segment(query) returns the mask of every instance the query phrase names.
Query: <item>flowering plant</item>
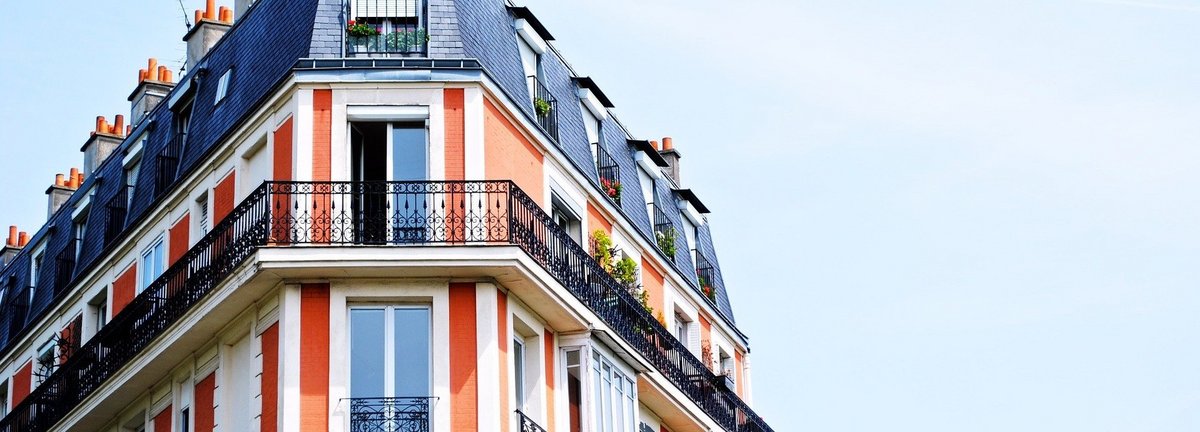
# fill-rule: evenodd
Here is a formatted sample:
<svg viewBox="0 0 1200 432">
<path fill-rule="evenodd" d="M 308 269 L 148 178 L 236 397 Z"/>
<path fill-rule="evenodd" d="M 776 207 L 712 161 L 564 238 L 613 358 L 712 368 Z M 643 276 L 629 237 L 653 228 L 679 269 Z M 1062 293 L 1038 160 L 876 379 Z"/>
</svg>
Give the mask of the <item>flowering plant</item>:
<svg viewBox="0 0 1200 432">
<path fill-rule="evenodd" d="M 364 23 L 357 23 L 353 20 L 348 22 L 347 28 L 347 32 L 350 36 L 359 37 L 366 37 L 379 35 L 381 32 L 377 28 Z"/>
<path fill-rule="evenodd" d="M 602 187 L 607 195 L 614 200 L 619 200 L 622 190 L 622 186 L 619 180 L 611 180 L 602 178 L 601 183 Z"/>
<path fill-rule="evenodd" d="M 539 117 L 546 117 L 550 112 L 553 106 L 547 100 L 540 98 L 535 98 L 534 103 L 535 111 Z"/>
</svg>

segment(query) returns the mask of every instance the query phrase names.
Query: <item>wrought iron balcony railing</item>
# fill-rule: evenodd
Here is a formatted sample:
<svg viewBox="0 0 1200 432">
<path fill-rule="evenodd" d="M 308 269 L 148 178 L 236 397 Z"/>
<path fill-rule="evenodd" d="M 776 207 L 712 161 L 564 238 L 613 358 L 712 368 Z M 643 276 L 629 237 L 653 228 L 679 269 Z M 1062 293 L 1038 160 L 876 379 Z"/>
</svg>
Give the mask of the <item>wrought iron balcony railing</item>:
<svg viewBox="0 0 1200 432">
<path fill-rule="evenodd" d="M 556 142 L 558 141 L 558 109 L 557 100 L 537 76 L 529 76 L 528 79 L 533 101 L 534 110 L 538 123 L 543 130 Z"/>
<path fill-rule="evenodd" d="M 350 431 L 355 432 L 427 432 L 431 430 L 431 417 L 430 413 L 431 397 L 399 397 L 397 398 L 355 398 L 349 399 L 350 407 Z"/>
<path fill-rule="evenodd" d="M 698 252 L 695 254 L 696 260 L 696 271 L 698 284 L 703 294 L 715 305 L 716 303 L 716 289 L 719 283 L 719 279 L 715 268 L 703 254 Z"/>
<path fill-rule="evenodd" d="M 124 229 L 127 216 L 127 212 L 130 192 L 133 187 L 130 186 L 120 188 L 119 192 L 112 198 L 106 204 L 107 213 L 105 223 L 105 233 L 104 237 L 106 245 L 111 244 L 121 233 Z"/>
<path fill-rule="evenodd" d="M 78 238 L 72 238 L 58 254 L 56 258 L 56 264 L 54 286 L 56 295 L 60 294 L 68 288 L 73 279 L 78 254 L 77 252 L 80 241 Z"/>
<path fill-rule="evenodd" d="M 620 171 L 619 166 L 615 160 L 602 144 L 595 145 L 598 175 L 601 186 L 606 195 L 616 204 L 620 205 L 620 198 L 623 188 L 620 181 Z"/>
<path fill-rule="evenodd" d="M 730 431 L 771 431 L 770 427 L 659 322 L 532 199 L 510 181 L 446 182 L 269 182 L 260 187 L 106 325 L 0 422 L 0 432 L 44 432 L 75 408 L 228 277 L 243 260 L 262 247 L 287 247 L 291 245 L 480 245 L 513 244 L 521 249 L 607 324 L 722 427 Z M 368 405 L 363 405 L 364 418 L 370 418 Z M 365 431 L 410 429 L 375 429 L 363 425 Z M 385 416 L 377 424 L 391 425 Z"/>
<path fill-rule="evenodd" d="M 521 411 L 517 410 L 515 413 L 518 421 L 518 432 L 548 432 Z"/>
<path fill-rule="evenodd" d="M 183 132 L 175 135 L 163 150 L 156 158 L 157 170 L 155 180 L 155 196 L 159 197 L 169 190 L 174 183 L 177 176 L 180 162 L 187 135 Z"/>
<path fill-rule="evenodd" d="M 657 204 L 651 204 L 653 208 L 653 222 L 656 244 L 660 250 L 670 259 L 674 262 L 676 258 L 678 231 L 673 223 Z"/>
<path fill-rule="evenodd" d="M 426 2 L 422 0 L 349 0 L 344 3 L 346 16 L 351 17 L 344 34 L 345 38 L 347 56 L 422 56 L 426 55 L 429 36 L 425 26 Z"/>
</svg>

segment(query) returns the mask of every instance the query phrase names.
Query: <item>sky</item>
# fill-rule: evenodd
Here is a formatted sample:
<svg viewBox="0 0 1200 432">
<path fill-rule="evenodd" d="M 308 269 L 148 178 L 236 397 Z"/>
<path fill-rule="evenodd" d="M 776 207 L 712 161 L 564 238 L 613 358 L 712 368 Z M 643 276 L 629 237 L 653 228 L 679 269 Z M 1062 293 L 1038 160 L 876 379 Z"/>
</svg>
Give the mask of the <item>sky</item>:
<svg viewBox="0 0 1200 432">
<path fill-rule="evenodd" d="M 741 329 L 751 336 L 754 407 L 778 431 L 1200 431 L 1200 152 L 1200 55 L 1200 0 L 811 1 L 801 0 L 526 0 L 580 74 L 592 76 L 616 104 L 615 114 L 640 138 L 672 136 L 682 155 L 682 180 L 707 204 L 725 280 Z M 61 2 L 52 21 L 7 14 L 0 18 L 0 158 L 7 167 L 0 169 L 0 222 L 32 230 L 45 220 L 44 192 L 56 173 L 81 164 L 79 150 L 98 115 L 126 114 L 137 71 L 151 55 L 176 69 L 184 57 L 182 12 L 174 1 L 125 1 L 107 6 L 74 0 Z"/>
</svg>

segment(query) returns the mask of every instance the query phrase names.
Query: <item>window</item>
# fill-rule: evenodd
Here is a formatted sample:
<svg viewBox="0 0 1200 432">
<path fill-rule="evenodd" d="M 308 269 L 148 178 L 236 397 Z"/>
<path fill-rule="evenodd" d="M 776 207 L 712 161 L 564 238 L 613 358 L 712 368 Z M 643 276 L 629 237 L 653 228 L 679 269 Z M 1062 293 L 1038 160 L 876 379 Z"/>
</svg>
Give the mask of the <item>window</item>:
<svg viewBox="0 0 1200 432">
<path fill-rule="evenodd" d="M 689 249 L 690 255 L 692 257 L 693 263 L 697 263 L 700 261 L 696 259 L 697 249 L 697 227 L 686 217 L 681 218 L 683 225 L 683 230 L 687 245 Z"/>
<path fill-rule="evenodd" d="M 42 271 L 45 257 L 44 249 L 39 248 L 35 253 L 31 261 L 30 274 L 30 287 L 35 289 L 30 289 L 30 305 L 32 305 L 32 300 L 34 296 L 34 292 L 38 285 L 41 271 Z"/>
<path fill-rule="evenodd" d="M 125 192 L 126 200 L 126 208 L 128 208 L 132 201 L 133 197 L 133 192 L 136 185 L 141 166 L 141 160 L 140 155 L 127 165 L 124 170 L 124 181 L 127 188 Z"/>
<path fill-rule="evenodd" d="M 542 82 L 541 61 L 541 55 L 530 46 L 524 39 L 518 38 L 519 51 L 521 56 L 524 72 L 530 83 L 530 91 L 531 97 L 536 97 L 536 85 Z"/>
<path fill-rule="evenodd" d="M 90 211 L 90 207 L 84 207 L 79 215 L 74 218 L 72 232 L 73 232 L 74 252 L 72 259 L 77 262 L 83 249 L 83 242 L 86 236 L 88 216 Z"/>
<path fill-rule="evenodd" d="M 585 107 L 581 108 L 584 119 L 586 134 L 590 147 L 594 161 L 598 162 L 598 147 L 601 140 L 601 122 Z"/>
<path fill-rule="evenodd" d="M 57 366 L 55 351 L 56 345 L 56 341 L 50 339 L 39 348 L 35 366 L 35 378 L 34 387 L 40 386 L 54 371 Z"/>
<path fill-rule="evenodd" d="M 677 339 L 686 346 L 690 339 L 689 326 L 690 322 L 683 313 L 676 312 L 673 332 Z"/>
<path fill-rule="evenodd" d="M 199 235 L 198 238 L 207 235 L 210 230 L 209 213 L 208 196 L 207 192 L 197 199 L 196 203 L 197 209 L 196 216 L 197 231 Z"/>
<path fill-rule="evenodd" d="M 595 417 L 595 430 L 610 432 L 631 432 L 635 430 L 636 413 L 634 409 L 636 402 L 636 383 L 629 377 L 624 374 L 612 363 L 597 352 L 593 351 L 593 362 L 592 366 L 593 382 L 593 410 Z"/>
<path fill-rule="evenodd" d="M 4 381 L 0 383 L 0 418 L 5 417 L 8 413 L 8 381 Z"/>
<path fill-rule="evenodd" d="M 350 398 L 414 397 L 425 397 L 432 394 L 431 379 L 431 312 L 428 306 L 367 306 L 350 308 Z"/>
<path fill-rule="evenodd" d="M 227 96 L 233 73 L 233 69 L 231 68 L 222 74 L 218 82 L 214 105 L 218 104 Z"/>
<path fill-rule="evenodd" d="M 524 411 L 526 408 L 526 385 L 525 381 L 526 377 L 526 352 L 523 340 L 518 338 L 513 340 L 514 386 L 516 397 L 516 409 Z"/>
<path fill-rule="evenodd" d="M 178 428 L 180 432 L 189 432 L 190 428 L 190 408 L 185 408 L 181 410 L 179 418 L 179 428 Z"/>
<path fill-rule="evenodd" d="M 556 194 L 552 194 L 552 206 L 551 211 L 553 221 L 578 243 L 583 245 L 582 238 L 582 232 L 581 217 L 563 200 Z"/>
<path fill-rule="evenodd" d="M 718 349 L 719 366 L 721 373 L 731 379 L 733 378 L 735 365 L 732 357 L 723 349 Z"/>
<path fill-rule="evenodd" d="M 161 236 L 149 247 L 142 253 L 141 260 L 141 266 L 142 276 L 138 291 L 139 293 L 149 287 L 165 270 L 165 251 L 164 240 Z"/>
<path fill-rule="evenodd" d="M 98 295 L 88 302 L 88 317 L 91 328 L 90 334 L 94 334 L 104 327 L 107 323 L 108 308 L 107 301 L 107 290 L 101 290 Z"/>
<path fill-rule="evenodd" d="M 656 195 L 655 181 L 653 177 L 644 171 L 646 170 L 638 168 L 637 171 L 643 196 L 646 203 L 648 218 L 653 224 L 654 218 L 654 208 L 656 201 L 655 197 Z"/>
<path fill-rule="evenodd" d="M 565 352 L 565 365 L 567 374 L 569 432 L 582 432 L 583 411 L 582 400 L 582 381 L 584 377 L 581 362 L 582 358 L 581 351 L 577 350 L 569 350 Z"/>
</svg>

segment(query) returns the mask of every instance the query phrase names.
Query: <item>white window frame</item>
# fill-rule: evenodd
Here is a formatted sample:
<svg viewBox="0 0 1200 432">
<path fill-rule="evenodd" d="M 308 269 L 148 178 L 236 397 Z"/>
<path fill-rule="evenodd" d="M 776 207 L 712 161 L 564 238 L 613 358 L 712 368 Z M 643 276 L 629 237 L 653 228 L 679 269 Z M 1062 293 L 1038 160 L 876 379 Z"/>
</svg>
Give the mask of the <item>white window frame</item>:
<svg viewBox="0 0 1200 432">
<path fill-rule="evenodd" d="M 40 273 L 45 262 L 45 242 L 43 241 L 35 248 L 30 260 L 30 304 L 32 307 L 32 302 L 37 288 L 40 277 Z"/>
<path fill-rule="evenodd" d="M 140 277 L 137 286 L 136 294 L 139 294 L 146 289 L 166 271 L 166 241 L 165 236 L 161 235 L 144 248 L 139 257 L 140 264 L 139 267 Z M 156 254 L 157 263 L 160 267 L 156 269 L 157 273 L 151 273 L 151 267 L 147 264 L 147 260 L 152 254 Z"/>
<path fill-rule="evenodd" d="M 214 105 L 218 105 L 227 97 L 234 71 L 235 70 L 231 67 L 222 74 L 218 81 Z"/>
<path fill-rule="evenodd" d="M 610 432 L 636 432 L 639 414 L 639 408 L 636 375 L 607 352 L 593 346 L 587 358 L 589 363 L 586 368 L 591 388 L 588 393 L 592 400 L 590 401 L 592 430 Z M 619 386 L 612 385 L 615 379 L 622 380 Z M 600 399 L 596 400 L 596 394 L 600 394 Z M 607 383 L 607 388 L 603 386 Z"/>
<path fill-rule="evenodd" d="M 423 395 L 397 395 L 395 387 L 395 337 L 395 316 L 394 311 L 400 309 L 420 309 L 428 311 L 430 318 L 433 319 L 434 310 L 432 305 L 426 304 L 350 304 L 346 310 L 347 336 L 346 355 L 349 360 L 351 354 L 353 339 L 349 334 L 352 329 L 350 311 L 355 310 L 384 310 L 384 336 L 385 340 L 384 355 L 384 394 L 380 397 L 411 397 Z M 430 325 L 430 334 L 428 382 L 430 386 L 427 396 L 431 396 L 435 390 L 436 385 L 434 371 L 436 367 L 434 354 L 436 341 L 433 336 L 436 331 L 431 320 Z M 347 367 L 347 377 L 352 373 Z"/>
</svg>

